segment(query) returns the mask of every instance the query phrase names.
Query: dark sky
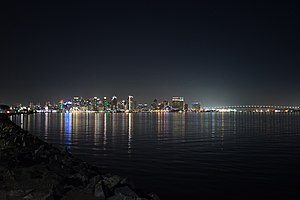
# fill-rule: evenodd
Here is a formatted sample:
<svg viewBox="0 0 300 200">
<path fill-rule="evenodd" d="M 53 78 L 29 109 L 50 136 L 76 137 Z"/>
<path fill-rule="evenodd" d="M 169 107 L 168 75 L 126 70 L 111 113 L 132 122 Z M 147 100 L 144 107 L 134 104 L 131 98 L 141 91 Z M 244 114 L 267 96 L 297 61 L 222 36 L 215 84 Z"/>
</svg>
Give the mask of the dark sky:
<svg viewBox="0 0 300 200">
<path fill-rule="evenodd" d="M 21 1 L 2 6 L 0 14 L 2 23 L 1 34 L 1 83 L 0 104 L 9 104 L 52 101 L 71 97 L 77 95 L 87 97 L 99 97 L 115 95 L 122 98 L 132 94 L 138 102 L 151 102 L 154 98 L 169 99 L 173 96 L 184 96 L 188 103 L 192 101 L 201 101 L 203 105 L 268 104 L 300 105 L 300 80 L 298 70 L 300 63 L 300 8 L 294 3 L 270 1 L 197 1 L 193 3 L 186 1 L 171 1 L 167 3 L 148 1 L 133 2 L 129 1 L 85 1 Z"/>
</svg>

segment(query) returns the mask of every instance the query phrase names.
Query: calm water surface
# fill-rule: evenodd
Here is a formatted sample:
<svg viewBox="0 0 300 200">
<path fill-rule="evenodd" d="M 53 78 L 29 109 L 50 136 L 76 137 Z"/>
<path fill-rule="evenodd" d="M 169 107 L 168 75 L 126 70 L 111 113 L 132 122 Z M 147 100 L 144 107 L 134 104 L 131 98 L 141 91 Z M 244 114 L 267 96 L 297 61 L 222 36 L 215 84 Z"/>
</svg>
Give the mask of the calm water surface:
<svg viewBox="0 0 300 200">
<path fill-rule="evenodd" d="M 73 154 L 94 164 L 106 171 L 128 177 L 140 188 L 157 193 L 163 199 L 283 199 L 300 199 L 300 113 L 294 113 L 287 114 L 281 113 L 164 113 L 57 113 L 51 114 L 20 115 L 11 117 L 15 122 L 35 135 L 48 142 L 60 146 L 67 146 Z"/>
</svg>

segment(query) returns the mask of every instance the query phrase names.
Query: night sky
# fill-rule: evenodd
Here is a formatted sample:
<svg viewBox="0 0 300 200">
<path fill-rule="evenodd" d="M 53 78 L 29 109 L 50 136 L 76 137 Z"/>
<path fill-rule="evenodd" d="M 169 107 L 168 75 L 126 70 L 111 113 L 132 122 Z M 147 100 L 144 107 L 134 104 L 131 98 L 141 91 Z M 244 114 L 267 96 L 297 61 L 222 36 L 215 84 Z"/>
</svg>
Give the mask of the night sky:
<svg viewBox="0 0 300 200">
<path fill-rule="evenodd" d="M 132 2 L 128 1 L 36 1 L 21 1 L 2 6 L 0 14 L 2 23 L 1 32 L 1 83 L 0 104 L 10 104 L 52 101 L 78 96 L 89 97 L 117 96 L 122 99 L 129 95 L 133 95 L 137 101 L 150 103 L 154 98 L 170 100 L 172 96 L 184 96 L 187 102 L 200 101 L 204 105 L 236 105 L 247 104 L 300 105 L 300 80 L 298 70 L 300 66 L 300 17 L 299 6 L 293 3 L 270 1 L 198 1 L 193 3 L 185 1 L 180 2 L 172 1 L 167 3 L 147 1 Z"/>
</svg>

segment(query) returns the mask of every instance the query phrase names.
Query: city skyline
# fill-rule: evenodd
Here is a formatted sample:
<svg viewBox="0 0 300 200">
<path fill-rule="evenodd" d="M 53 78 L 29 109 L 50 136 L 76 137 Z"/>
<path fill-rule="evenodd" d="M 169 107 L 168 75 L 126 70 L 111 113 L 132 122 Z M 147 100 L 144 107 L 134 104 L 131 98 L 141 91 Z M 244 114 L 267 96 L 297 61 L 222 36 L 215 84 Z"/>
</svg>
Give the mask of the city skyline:
<svg viewBox="0 0 300 200">
<path fill-rule="evenodd" d="M 198 102 L 201 103 L 201 106 L 210 107 L 234 106 L 250 105 L 254 105 L 275 106 L 299 106 L 300 104 L 300 103 L 289 104 L 284 101 L 282 101 L 283 103 L 272 103 L 261 101 L 262 102 L 257 101 L 254 103 L 248 102 L 244 103 L 236 101 L 231 101 L 236 103 L 224 103 L 218 99 L 218 102 L 222 102 L 220 103 L 214 103 L 217 101 L 208 102 L 202 101 L 210 98 L 203 97 L 199 99 L 193 98 L 189 98 L 184 97 L 186 103 L 190 105 L 194 102 Z M 127 96 L 119 96 L 114 94 L 114 95 L 109 96 L 109 95 L 98 96 L 94 95 L 88 96 L 78 95 L 74 96 L 67 96 L 55 98 L 56 97 L 48 98 L 44 98 L 41 100 L 35 99 L 31 99 L 28 101 L 22 101 L 18 100 L 13 103 L 8 103 L 0 99 L 0 104 L 5 105 L 15 106 L 20 105 L 28 105 L 29 103 L 40 104 L 38 105 L 43 105 L 48 102 L 55 103 L 56 103 L 62 100 L 68 101 L 74 97 L 78 97 L 86 99 L 92 99 L 96 97 L 101 99 L 106 98 L 111 99 L 109 98 L 117 97 L 123 100 L 129 97 Z M 150 104 L 156 99 L 162 102 L 165 100 L 171 100 L 174 95 L 172 96 L 166 96 L 166 95 L 163 97 L 153 97 L 149 99 L 142 98 L 138 98 L 139 103 L 143 103 Z M 184 96 L 182 95 L 176 95 L 179 96 Z M 133 96 L 137 97 L 136 95 Z"/>
<path fill-rule="evenodd" d="M 141 2 L 137 3 L 121 2 L 75 1 L 69 2 L 61 1 L 41 2 L 25 1 L 8 3 L 1 15 L 4 20 L 2 35 L 3 41 L 0 57 L 2 90 L 0 97 L 0 104 L 23 104 L 33 101 L 37 102 L 54 101 L 58 99 L 71 97 L 75 94 L 82 96 L 118 96 L 125 97 L 129 94 L 134 94 L 142 103 L 157 97 L 163 99 L 178 95 L 184 96 L 187 102 L 200 101 L 206 106 L 247 104 L 280 105 L 299 105 L 300 95 L 298 88 L 300 81 L 296 72 L 299 65 L 300 33 L 299 13 L 295 4 L 289 3 L 258 1 L 245 2 L 201 1 L 192 3 L 174 1 L 170 3 Z"/>
<path fill-rule="evenodd" d="M 9 105 L 2 105 L 2 111 L 7 112 L 24 113 L 47 112 L 109 112 L 117 113 L 128 112 L 197 112 L 300 112 L 300 105 L 265 105 L 261 104 L 251 105 L 227 105 L 209 106 L 201 104 L 199 101 L 195 101 L 188 103 L 183 96 L 174 96 L 169 99 L 160 99 L 156 98 L 149 102 L 141 102 L 134 98 L 134 96 L 130 95 L 126 98 L 119 98 L 115 95 L 111 97 L 103 96 L 105 97 L 97 97 L 95 96 L 90 98 L 77 96 L 73 96 L 72 98 L 62 99 L 58 101 L 46 101 L 45 103 L 35 102 L 30 102 L 29 104 Z"/>
</svg>

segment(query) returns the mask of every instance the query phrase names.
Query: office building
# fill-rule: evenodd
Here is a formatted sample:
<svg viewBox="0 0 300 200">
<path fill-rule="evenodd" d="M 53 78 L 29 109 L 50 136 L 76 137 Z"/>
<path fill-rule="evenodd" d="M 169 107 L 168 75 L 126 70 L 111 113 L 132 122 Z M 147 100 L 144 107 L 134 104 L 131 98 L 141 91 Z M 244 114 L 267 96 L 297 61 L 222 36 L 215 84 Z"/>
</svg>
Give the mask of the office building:
<svg viewBox="0 0 300 200">
<path fill-rule="evenodd" d="M 117 110 L 118 107 L 117 102 L 118 104 L 117 100 L 117 97 L 115 96 L 113 96 L 111 100 L 111 110 Z"/>
<path fill-rule="evenodd" d="M 172 97 L 172 109 L 175 111 L 183 111 L 184 109 L 184 97 Z"/>
<path fill-rule="evenodd" d="M 133 96 L 128 96 L 128 105 L 127 103 L 128 106 L 127 107 L 129 112 L 134 110 L 134 101 Z"/>
<path fill-rule="evenodd" d="M 200 112 L 201 110 L 201 106 L 199 102 L 192 102 L 191 107 L 191 111 L 196 112 Z"/>
</svg>

